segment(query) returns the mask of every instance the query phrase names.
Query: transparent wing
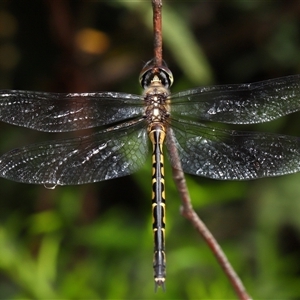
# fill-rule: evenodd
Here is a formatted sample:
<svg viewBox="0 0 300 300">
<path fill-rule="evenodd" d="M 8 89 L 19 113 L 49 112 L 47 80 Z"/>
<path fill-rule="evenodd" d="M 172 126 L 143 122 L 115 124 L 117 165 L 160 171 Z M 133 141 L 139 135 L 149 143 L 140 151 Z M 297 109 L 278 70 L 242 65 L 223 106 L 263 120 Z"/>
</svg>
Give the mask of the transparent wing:
<svg viewBox="0 0 300 300">
<path fill-rule="evenodd" d="M 98 132 L 89 136 L 85 136 L 66 140 L 57 140 L 26 146 L 22 148 L 13 150 L 0 157 L 0 176 L 14 181 L 37 184 L 64 185 L 70 185 L 94 182 L 125 176 L 137 171 L 145 162 L 146 156 L 148 152 L 148 138 L 144 123 L 144 119 L 138 119 L 132 122 L 125 123 L 119 126 Z"/>
<path fill-rule="evenodd" d="M 234 131 L 219 129 L 210 127 L 197 123 L 185 123 L 172 120 L 172 128 L 175 135 L 175 139 L 184 172 L 196 175 L 215 179 L 234 180 L 243 180 L 274 176 L 292 173 L 300 171 L 300 139 L 297 137 L 265 133 Z"/>
<path fill-rule="evenodd" d="M 112 92 L 88 93 L 71 93 L 67 94 L 9 90 L 0 90 L 0 120 L 12 124 L 47 132 L 64 132 L 71 131 L 109 124 L 136 117 L 143 113 L 143 99 L 141 96 L 129 94 Z"/>
<path fill-rule="evenodd" d="M 202 87 L 177 93 L 171 96 L 171 114 L 176 118 L 180 118 L 191 119 L 197 121 L 210 121 L 237 124 L 248 124 L 259 123 L 273 120 L 280 117 L 300 110 L 300 75 L 296 75 L 247 84 L 220 85 L 207 87 Z"/>
</svg>

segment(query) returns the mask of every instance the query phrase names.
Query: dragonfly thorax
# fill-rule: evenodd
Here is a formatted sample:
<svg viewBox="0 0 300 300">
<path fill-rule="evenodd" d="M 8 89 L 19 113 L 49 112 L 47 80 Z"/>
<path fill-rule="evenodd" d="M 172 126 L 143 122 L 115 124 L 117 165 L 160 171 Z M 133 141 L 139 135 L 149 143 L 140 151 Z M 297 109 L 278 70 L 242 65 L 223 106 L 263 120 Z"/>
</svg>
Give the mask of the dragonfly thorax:
<svg viewBox="0 0 300 300">
<path fill-rule="evenodd" d="M 145 90 L 144 94 L 145 106 L 145 111 L 144 115 L 149 125 L 148 128 L 148 132 L 152 131 L 153 126 L 156 127 L 156 125 L 161 124 L 163 127 L 166 123 L 170 115 L 169 109 L 169 102 L 170 104 L 169 95 L 170 93 L 168 88 L 164 87 L 158 76 L 154 76 L 149 87 Z"/>
</svg>

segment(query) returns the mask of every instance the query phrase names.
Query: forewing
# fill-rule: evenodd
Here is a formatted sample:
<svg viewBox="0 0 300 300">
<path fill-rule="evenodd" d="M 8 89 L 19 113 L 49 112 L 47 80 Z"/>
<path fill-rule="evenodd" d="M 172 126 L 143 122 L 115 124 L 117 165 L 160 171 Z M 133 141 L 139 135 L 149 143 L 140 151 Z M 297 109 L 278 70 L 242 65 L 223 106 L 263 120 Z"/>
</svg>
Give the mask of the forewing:
<svg viewBox="0 0 300 300">
<path fill-rule="evenodd" d="M 0 93 L 0 120 L 12 124 L 47 132 L 63 132 L 72 131 L 110 124 L 140 116 L 143 112 L 143 100 L 141 96 L 129 94 L 112 92 L 88 93 L 71 93 L 67 94 L 57 93 L 50 93 L 26 91 L 2 90 Z"/>
<path fill-rule="evenodd" d="M 13 150 L 0 157 L 0 176 L 15 181 L 36 184 L 63 185 L 71 185 L 95 182 L 124 176 L 132 173 L 136 171 L 145 163 L 146 155 L 148 151 L 148 138 L 143 118 L 134 122 L 130 122 L 87 136 L 65 140 L 59 140 L 47 142 L 26 146 L 22 148 Z"/>
<path fill-rule="evenodd" d="M 218 85 L 207 87 L 202 87 L 177 93 L 171 96 L 171 114 L 176 118 L 180 118 L 191 119 L 195 121 L 210 121 L 237 124 L 247 124 L 260 123 L 273 120 L 290 113 L 295 112 L 300 110 L 300 75 L 295 75 L 247 84 Z"/>
<path fill-rule="evenodd" d="M 297 137 L 266 133 L 235 131 L 226 130 L 208 127 L 199 123 L 194 124 L 179 122 L 172 120 L 172 126 L 175 136 L 175 143 L 178 150 L 184 172 L 200 176 L 224 180 L 243 180 L 274 176 L 298 172 L 300 169 L 300 139 Z M 170 158 L 174 166 L 174 161 Z"/>
</svg>

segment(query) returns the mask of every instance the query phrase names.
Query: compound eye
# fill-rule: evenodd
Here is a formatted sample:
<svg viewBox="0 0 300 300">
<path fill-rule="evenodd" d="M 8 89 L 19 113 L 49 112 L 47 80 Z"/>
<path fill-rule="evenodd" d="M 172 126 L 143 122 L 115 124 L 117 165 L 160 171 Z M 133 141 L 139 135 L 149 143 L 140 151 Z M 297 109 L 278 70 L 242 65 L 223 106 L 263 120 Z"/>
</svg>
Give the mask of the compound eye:
<svg viewBox="0 0 300 300">
<path fill-rule="evenodd" d="M 167 87 L 173 86 L 172 85 L 174 81 L 174 78 L 172 73 L 168 67 L 167 66 L 163 66 L 159 68 L 160 70 L 161 77 L 163 73 L 164 74 L 163 76 L 165 79 L 165 83 L 162 83 Z"/>
<path fill-rule="evenodd" d="M 153 64 L 153 60 L 149 60 L 144 66 L 141 72 L 140 71 L 139 81 L 141 86 L 145 89 L 151 82 L 151 76 L 153 68 L 154 68 Z"/>
<path fill-rule="evenodd" d="M 157 67 L 156 68 L 153 64 L 153 60 L 151 60 L 146 63 L 141 72 L 139 77 L 139 81 L 141 85 L 144 89 L 148 87 L 155 76 L 157 76 L 165 87 L 168 88 L 172 85 L 174 80 L 172 72 L 169 69 L 164 61 L 163 62 L 163 66 Z"/>
</svg>

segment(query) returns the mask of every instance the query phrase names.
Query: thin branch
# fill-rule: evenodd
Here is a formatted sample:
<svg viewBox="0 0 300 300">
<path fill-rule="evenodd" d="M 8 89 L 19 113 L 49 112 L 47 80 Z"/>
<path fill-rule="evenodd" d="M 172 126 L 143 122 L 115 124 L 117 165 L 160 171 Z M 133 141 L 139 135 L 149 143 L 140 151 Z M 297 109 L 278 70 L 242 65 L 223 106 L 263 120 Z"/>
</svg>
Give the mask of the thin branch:
<svg viewBox="0 0 300 300">
<path fill-rule="evenodd" d="M 183 204 L 181 210 L 182 215 L 190 221 L 201 235 L 212 251 L 228 278 L 236 292 L 240 300 L 247 300 L 251 299 L 237 274 L 235 272 L 218 243 L 205 225 L 193 209 L 190 198 L 180 160 L 177 150 L 172 129 L 169 127 L 167 138 L 167 144 L 173 163 L 172 171 L 174 180 L 180 195 Z M 162 0 L 152 0 L 153 12 L 154 42 L 154 67 L 158 67 L 162 65 Z"/>
<path fill-rule="evenodd" d="M 169 151 L 172 158 L 172 166 L 173 178 L 174 180 L 182 201 L 181 214 L 187 219 L 191 222 L 196 229 L 202 236 L 205 241 L 210 248 L 227 276 L 240 300 L 248 300 L 252 298 L 247 294 L 245 287 L 242 282 L 234 270 L 218 243 L 209 230 L 194 210 L 191 202 L 180 160 L 174 138 L 174 134 L 171 128 L 169 128 L 167 136 L 167 146 Z"/>
<path fill-rule="evenodd" d="M 162 64 L 162 0 L 152 0 L 153 14 L 153 20 L 154 40 L 154 67 L 160 67 Z"/>
</svg>

